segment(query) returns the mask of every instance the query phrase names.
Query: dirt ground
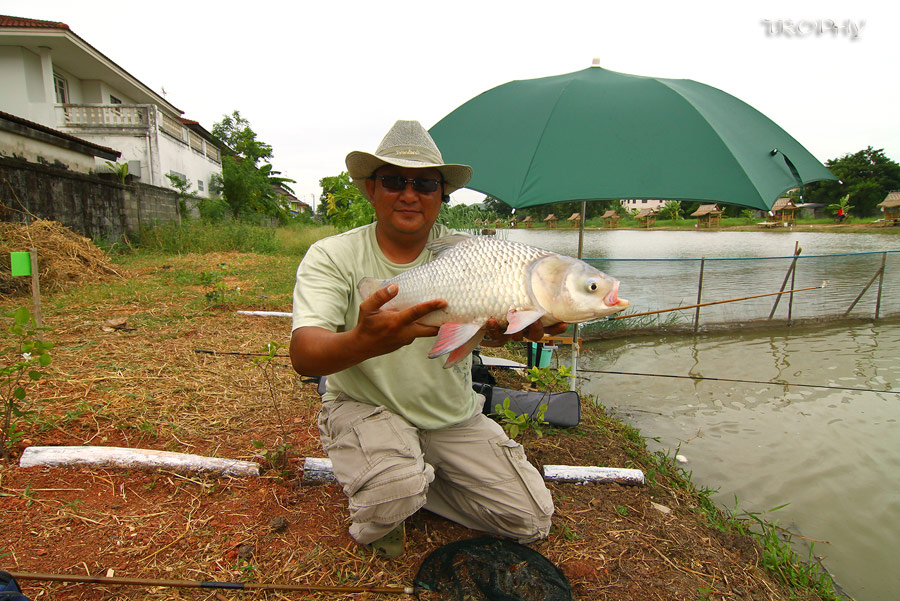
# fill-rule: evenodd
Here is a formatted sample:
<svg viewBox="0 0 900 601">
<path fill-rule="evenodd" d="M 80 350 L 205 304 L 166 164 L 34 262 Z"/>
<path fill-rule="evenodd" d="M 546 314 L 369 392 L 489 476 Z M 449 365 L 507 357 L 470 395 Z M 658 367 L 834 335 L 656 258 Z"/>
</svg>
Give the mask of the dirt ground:
<svg viewBox="0 0 900 601">
<path fill-rule="evenodd" d="M 46 298 L 44 319 L 55 347 L 47 376 L 28 386 L 28 408 L 35 413 L 16 419 L 22 433 L 10 463 L 0 465 L 0 568 L 10 571 L 196 581 L 202 580 L 325 586 L 409 587 L 424 556 L 446 543 L 481 535 L 422 510 L 408 521 L 407 554 L 395 561 L 378 558 L 349 538 L 345 496 L 337 485 L 306 486 L 300 483 L 304 457 L 323 457 L 314 423 L 319 401 L 314 385 L 293 374 L 282 347 L 273 361 L 253 364 L 254 355 L 270 341 L 287 343 L 289 323 L 285 318 L 238 316 L 231 307 L 203 307 L 204 286 L 166 287 L 173 273 L 201 273 L 223 262 L 265 268 L 267 258 L 236 254 L 174 257 L 116 269 L 115 281 L 74 284 Z M 778 600 L 799 598 L 762 570 L 760 549 L 749 538 L 722 533 L 706 525 L 697 508 L 697 498 L 648 458 L 640 439 L 585 401 L 581 426 L 520 437 L 533 463 L 638 467 L 648 473 L 648 486 L 628 487 L 615 484 L 550 484 L 556 506 L 550 538 L 531 545 L 566 573 L 577 599 L 643 600 Z M 46 445 L 89 445 L 155 449 L 259 462 L 268 468 L 260 478 L 223 478 L 121 469 L 17 467 L 23 448 Z M 389 598 L 398 594 L 270 591 L 247 593 L 189 588 L 56 583 L 22 580 L 23 591 L 33 600 Z M 290 445 L 286 468 L 271 468 L 261 452 L 277 453 L 282 442 Z M 0 297 L 0 313 L 22 304 L 22 297 Z M 116 327 L 103 327 L 111 318 L 127 318 Z M 252 281 L 228 280 L 230 286 L 253 286 Z M 280 310 L 290 310 L 289 297 Z"/>
</svg>

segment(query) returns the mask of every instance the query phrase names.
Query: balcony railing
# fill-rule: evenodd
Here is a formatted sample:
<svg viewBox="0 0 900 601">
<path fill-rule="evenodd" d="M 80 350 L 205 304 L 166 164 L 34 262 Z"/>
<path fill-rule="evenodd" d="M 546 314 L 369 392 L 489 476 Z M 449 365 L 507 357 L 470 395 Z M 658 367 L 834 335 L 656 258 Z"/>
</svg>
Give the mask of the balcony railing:
<svg viewBox="0 0 900 601">
<path fill-rule="evenodd" d="M 148 106 L 140 105 L 113 104 L 109 105 L 101 104 L 66 104 L 57 106 L 62 112 L 61 125 L 75 127 L 141 128 L 145 128 L 149 125 Z"/>
</svg>

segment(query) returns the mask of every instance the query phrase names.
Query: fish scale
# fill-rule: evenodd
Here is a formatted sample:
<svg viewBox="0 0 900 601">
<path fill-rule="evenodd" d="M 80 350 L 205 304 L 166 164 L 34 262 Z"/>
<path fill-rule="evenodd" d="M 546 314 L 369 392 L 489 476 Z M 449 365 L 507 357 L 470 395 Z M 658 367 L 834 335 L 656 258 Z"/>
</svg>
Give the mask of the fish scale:
<svg viewBox="0 0 900 601">
<path fill-rule="evenodd" d="M 520 243 L 477 237 L 472 237 L 441 253 L 434 260 L 418 268 L 399 275 L 390 281 L 398 285 L 398 296 L 385 306 L 409 306 L 428 299 L 442 298 L 448 302 L 448 308 L 441 312 L 444 320 L 463 321 L 486 320 L 494 316 L 502 326 L 506 324 L 505 316 L 511 310 L 520 310 L 533 304 L 523 274 L 528 264 L 536 259 L 551 253 Z"/>
<path fill-rule="evenodd" d="M 357 287 L 365 299 L 378 289 L 391 283 L 397 284 L 398 292 L 383 308 L 401 310 L 429 300 L 444 299 L 448 305 L 419 319 L 419 323 L 440 327 L 436 341 L 429 354 L 432 358 L 450 353 L 444 367 L 450 367 L 467 356 L 481 341 L 485 333 L 485 323 L 492 318 L 507 329 L 506 334 L 518 332 L 539 320 L 545 325 L 563 322 L 573 323 L 585 321 L 620 311 L 629 305 L 628 301 L 617 298 L 618 281 L 581 261 L 521 243 L 480 236 L 453 235 L 433 241 L 427 247 L 435 252 L 435 260 L 402 273 L 388 281 L 363 278 Z"/>
</svg>

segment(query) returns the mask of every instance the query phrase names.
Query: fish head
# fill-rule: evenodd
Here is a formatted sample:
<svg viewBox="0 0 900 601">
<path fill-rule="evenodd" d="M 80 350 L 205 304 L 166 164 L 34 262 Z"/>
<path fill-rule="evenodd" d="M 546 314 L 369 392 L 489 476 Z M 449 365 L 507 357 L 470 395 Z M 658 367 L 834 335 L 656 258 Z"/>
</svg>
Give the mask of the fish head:
<svg viewBox="0 0 900 601">
<path fill-rule="evenodd" d="M 623 310 L 629 306 L 629 301 L 618 297 L 619 282 L 614 278 L 580 260 L 556 254 L 552 254 L 534 261 L 528 268 L 531 292 L 534 298 L 543 310 L 558 321 L 570 323 L 577 323 L 609 315 Z"/>
</svg>

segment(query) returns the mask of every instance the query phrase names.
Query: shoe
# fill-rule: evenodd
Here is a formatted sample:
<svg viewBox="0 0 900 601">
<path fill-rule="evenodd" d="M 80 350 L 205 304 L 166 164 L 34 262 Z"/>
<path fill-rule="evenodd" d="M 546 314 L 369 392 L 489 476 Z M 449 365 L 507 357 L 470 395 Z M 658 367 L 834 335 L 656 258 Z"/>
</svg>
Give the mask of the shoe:
<svg viewBox="0 0 900 601">
<path fill-rule="evenodd" d="M 403 554 L 405 546 L 405 522 L 400 522 L 397 526 L 381 538 L 367 545 L 369 547 L 374 550 L 376 554 L 380 555 L 386 558 L 395 558 Z"/>
</svg>

